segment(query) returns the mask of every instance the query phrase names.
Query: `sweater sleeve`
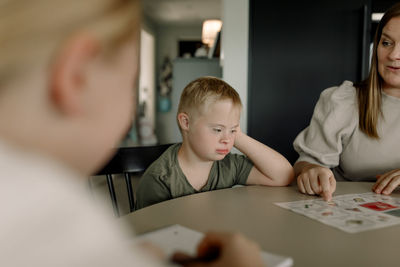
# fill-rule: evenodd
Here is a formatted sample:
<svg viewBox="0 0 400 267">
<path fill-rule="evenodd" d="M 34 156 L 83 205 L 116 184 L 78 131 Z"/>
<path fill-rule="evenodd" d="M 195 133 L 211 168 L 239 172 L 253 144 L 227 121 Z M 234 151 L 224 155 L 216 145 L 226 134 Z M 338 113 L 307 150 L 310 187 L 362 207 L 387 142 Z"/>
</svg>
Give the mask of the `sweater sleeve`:
<svg viewBox="0 0 400 267">
<path fill-rule="evenodd" d="M 330 168 L 339 166 L 340 156 L 350 137 L 358 126 L 358 114 L 356 94 L 356 90 L 351 82 L 346 81 L 338 87 L 332 87 L 327 89 L 322 92 L 318 101 L 315 107 L 313 115 L 309 126 L 302 131 L 296 138 L 293 144 L 295 149 L 299 155 L 298 161 L 304 161 L 324 166 Z"/>
</svg>

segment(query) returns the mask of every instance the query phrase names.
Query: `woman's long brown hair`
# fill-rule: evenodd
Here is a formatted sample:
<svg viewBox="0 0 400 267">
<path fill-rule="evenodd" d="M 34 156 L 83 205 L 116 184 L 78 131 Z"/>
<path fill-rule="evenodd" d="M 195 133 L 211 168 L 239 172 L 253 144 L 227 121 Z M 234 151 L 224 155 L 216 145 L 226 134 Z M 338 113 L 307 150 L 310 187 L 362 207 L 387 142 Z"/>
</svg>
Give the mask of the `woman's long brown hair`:
<svg viewBox="0 0 400 267">
<path fill-rule="evenodd" d="M 377 125 L 379 117 L 382 116 L 381 105 L 383 80 L 378 71 L 378 66 L 377 49 L 381 39 L 382 31 L 385 26 L 392 18 L 400 16 L 400 2 L 388 9 L 379 23 L 374 38 L 373 49 L 370 72 L 367 78 L 363 81 L 355 85 L 357 92 L 359 116 L 359 126 L 362 132 L 363 132 L 370 137 L 379 139 L 379 133 L 378 135 Z"/>
</svg>

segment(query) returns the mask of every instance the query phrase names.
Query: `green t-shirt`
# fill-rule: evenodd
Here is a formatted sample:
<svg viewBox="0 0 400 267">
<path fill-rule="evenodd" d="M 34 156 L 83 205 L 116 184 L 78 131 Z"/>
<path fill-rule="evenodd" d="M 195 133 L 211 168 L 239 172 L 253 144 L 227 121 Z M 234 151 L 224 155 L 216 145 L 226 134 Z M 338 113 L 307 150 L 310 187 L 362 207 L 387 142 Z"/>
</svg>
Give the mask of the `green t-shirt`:
<svg viewBox="0 0 400 267">
<path fill-rule="evenodd" d="M 224 159 L 214 162 L 210 171 L 207 183 L 200 191 L 193 188 L 182 171 L 178 163 L 177 154 L 182 143 L 178 143 L 171 146 L 154 162 L 150 165 L 141 178 L 136 191 L 136 208 L 138 209 L 167 200 L 187 195 L 219 189 L 228 188 L 238 184 L 245 185 L 249 174 L 254 164 L 245 156 L 229 153 Z"/>
</svg>

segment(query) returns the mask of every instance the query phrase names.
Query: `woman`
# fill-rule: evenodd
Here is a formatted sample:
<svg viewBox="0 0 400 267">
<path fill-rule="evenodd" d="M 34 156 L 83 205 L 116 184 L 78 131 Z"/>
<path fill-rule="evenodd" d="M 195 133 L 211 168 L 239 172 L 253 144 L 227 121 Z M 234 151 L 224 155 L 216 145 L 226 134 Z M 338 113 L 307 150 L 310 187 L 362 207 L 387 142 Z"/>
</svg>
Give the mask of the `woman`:
<svg viewBox="0 0 400 267">
<path fill-rule="evenodd" d="M 86 187 L 85 177 L 95 172 L 110 156 L 110 148 L 115 147 L 130 125 L 134 104 L 134 89 L 138 64 L 139 8 L 136 0 L 2 0 L 0 6 L 0 207 L 2 213 L 0 223 L 0 266 L 157 266 L 162 264 L 150 258 L 137 248 L 128 248 L 126 241 L 126 234 L 119 225 L 91 202 Z M 220 255 L 213 263 L 226 264 L 229 259 L 240 259 L 236 262 L 258 264 L 257 259 L 261 260 L 258 248 L 251 242 L 239 235 L 214 233 L 202 242 L 203 254 L 212 246 L 220 248 Z M 237 251 L 246 250 L 246 257 Z M 252 263 L 247 259 L 252 254 Z"/>
<path fill-rule="evenodd" d="M 313 195 L 320 195 L 326 200 L 330 200 L 336 188 L 336 180 L 359 181 L 375 181 L 372 190 L 377 193 L 390 194 L 400 183 L 400 144 L 399 140 L 400 132 L 400 3 L 390 8 L 385 14 L 379 24 L 375 35 L 370 73 L 366 80 L 358 84 L 353 84 L 347 80 L 338 87 L 329 88 L 323 91 L 315 108 L 310 125 L 298 135 L 294 142 L 294 147 L 300 156 L 294 166 L 299 190 L 303 193 Z"/>
</svg>

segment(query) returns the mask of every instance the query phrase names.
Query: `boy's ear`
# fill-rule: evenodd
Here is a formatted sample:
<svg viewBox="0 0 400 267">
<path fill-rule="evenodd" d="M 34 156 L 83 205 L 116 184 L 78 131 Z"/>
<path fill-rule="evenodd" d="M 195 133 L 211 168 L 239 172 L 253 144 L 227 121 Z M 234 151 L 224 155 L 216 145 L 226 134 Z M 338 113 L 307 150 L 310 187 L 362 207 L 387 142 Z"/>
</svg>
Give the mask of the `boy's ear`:
<svg viewBox="0 0 400 267">
<path fill-rule="evenodd" d="M 188 114 L 182 112 L 177 115 L 178 122 L 180 126 L 181 129 L 184 130 L 188 130 L 189 128 L 189 118 Z"/>
<path fill-rule="evenodd" d="M 63 47 L 61 49 L 54 61 L 50 70 L 50 98 L 52 102 L 63 114 L 75 116 L 82 113 L 84 106 L 84 101 L 83 97 L 87 78 L 86 66 L 94 59 L 98 52 L 99 44 L 93 37 L 81 34 L 74 37 Z"/>
</svg>

